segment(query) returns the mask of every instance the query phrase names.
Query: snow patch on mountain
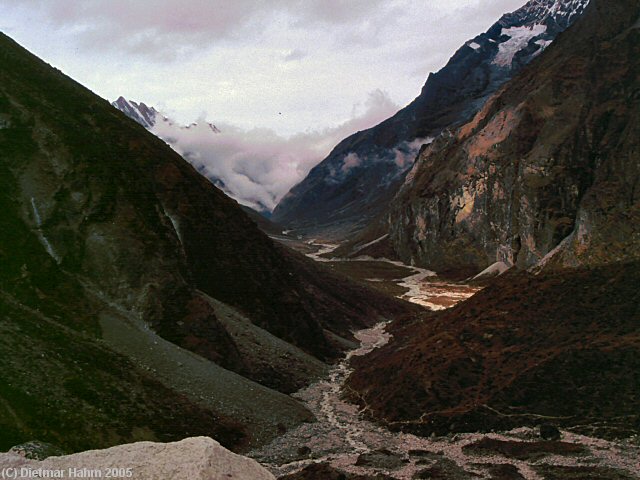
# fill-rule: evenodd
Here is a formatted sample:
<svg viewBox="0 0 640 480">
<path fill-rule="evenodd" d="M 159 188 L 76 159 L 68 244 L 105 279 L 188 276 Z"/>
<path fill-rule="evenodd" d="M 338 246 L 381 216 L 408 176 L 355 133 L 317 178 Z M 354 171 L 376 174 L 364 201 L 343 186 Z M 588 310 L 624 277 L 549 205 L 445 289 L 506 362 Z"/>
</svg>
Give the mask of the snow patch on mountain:
<svg viewBox="0 0 640 480">
<path fill-rule="evenodd" d="M 514 56 L 528 45 L 529 41 L 545 32 L 547 28 L 545 25 L 534 25 L 531 27 L 513 27 L 502 30 L 502 35 L 510 37 L 510 39 L 500 44 L 498 52 L 493 61 L 494 64 L 504 67 L 508 67 L 512 64 Z"/>
<path fill-rule="evenodd" d="M 581 14 L 584 9 L 589 2 L 589 0 L 573 0 L 569 1 L 565 0 L 555 0 L 554 4 L 550 9 L 550 14 L 554 16 L 561 15 L 566 16 L 569 20 L 573 15 Z"/>
<path fill-rule="evenodd" d="M 549 46 L 552 42 L 551 40 L 547 40 L 539 39 L 535 41 L 535 45 L 536 44 L 542 47 L 543 49 Z"/>
</svg>

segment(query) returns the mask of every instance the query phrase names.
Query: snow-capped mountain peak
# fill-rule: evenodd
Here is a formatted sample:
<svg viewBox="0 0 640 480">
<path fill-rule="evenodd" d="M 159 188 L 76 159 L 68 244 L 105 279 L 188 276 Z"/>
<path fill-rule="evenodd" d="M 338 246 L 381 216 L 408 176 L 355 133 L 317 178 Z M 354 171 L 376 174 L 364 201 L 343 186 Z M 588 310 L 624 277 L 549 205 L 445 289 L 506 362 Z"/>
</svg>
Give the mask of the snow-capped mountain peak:
<svg viewBox="0 0 640 480">
<path fill-rule="evenodd" d="M 500 19 L 498 23 L 504 26 L 511 26 L 519 23 L 523 26 L 530 26 L 536 24 L 542 24 L 550 27 L 555 24 L 558 28 L 552 33 L 557 34 L 559 30 L 563 30 L 573 23 L 574 20 L 581 15 L 588 4 L 590 0 L 530 0 L 521 8 L 513 12 L 506 14 Z"/>
<path fill-rule="evenodd" d="M 282 199 L 274 211 L 274 219 L 289 228 L 323 237 L 341 239 L 366 226 L 370 219 L 376 218 L 394 194 L 400 182 L 384 182 L 385 178 L 398 179 L 405 173 L 413 160 L 396 162 L 398 149 L 423 139 L 436 137 L 451 128 L 455 128 L 473 116 L 495 92 L 548 47 L 556 37 L 579 18 L 590 0 L 530 0 L 523 7 L 504 15 L 485 32 L 467 41 L 440 71 L 429 75 L 420 94 L 415 100 L 392 117 L 370 129 L 355 134 L 339 143 L 334 150 Z M 358 167 L 346 169 L 346 165 Z"/>
<path fill-rule="evenodd" d="M 490 63 L 502 68 L 509 69 L 514 68 L 514 62 L 520 67 L 542 52 L 554 40 L 557 35 L 568 27 L 581 15 L 588 4 L 590 0 L 531 0 L 521 8 L 513 12 L 503 15 L 497 23 L 488 31 L 476 37 L 465 45 L 479 52 L 484 51 L 492 52 L 493 58 Z"/>
<path fill-rule="evenodd" d="M 148 129 L 152 128 L 156 124 L 156 119 L 159 113 L 154 107 L 148 107 L 144 102 L 137 103 L 126 99 L 121 95 L 116 101 L 112 102 L 112 105 L 127 115 L 127 116 Z"/>
</svg>

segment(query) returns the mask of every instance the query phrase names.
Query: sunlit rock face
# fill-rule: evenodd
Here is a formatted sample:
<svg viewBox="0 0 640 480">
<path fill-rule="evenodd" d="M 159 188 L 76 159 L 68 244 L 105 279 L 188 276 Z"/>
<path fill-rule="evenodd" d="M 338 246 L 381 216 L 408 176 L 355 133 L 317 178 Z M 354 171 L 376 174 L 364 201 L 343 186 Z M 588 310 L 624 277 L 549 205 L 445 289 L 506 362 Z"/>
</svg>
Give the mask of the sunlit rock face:
<svg viewBox="0 0 640 480">
<path fill-rule="evenodd" d="M 307 177 L 284 197 L 274 211 L 274 219 L 289 228 L 325 238 L 344 239 L 351 233 L 362 229 L 385 209 L 411 167 L 418 152 L 444 129 L 456 127 L 470 119 L 494 92 L 548 47 L 560 33 L 581 16 L 589 0 L 534 0 L 514 12 L 505 15 L 486 32 L 465 43 L 453 56 L 443 69 L 429 76 L 420 94 L 414 101 L 391 118 L 372 128 L 352 135 L 337 145 L 327 158 L 312 170 Z"/>
<path fill-rule="evenodd" d="M 555 45 L 488 101 L 469 123 L 457 130 L 443 134 L 420 154 L 386 217 L 391 243 L 403 259 L 432 267 L 472 266 L 480 270 L 498 261 L 524 268 L 540 264 L 573 266 L 583 264 L 594 264 L 636 257 L 639 251 L 639 199 L 636 184 L 639 178 L 638 155 L 638 87 L 637 68 L 639 29 L 632 27 L 638 14 L 637 5 L 630 2 L 598 3 L 589 7 L 591 15 L 560 38 Z"/>
</svg>

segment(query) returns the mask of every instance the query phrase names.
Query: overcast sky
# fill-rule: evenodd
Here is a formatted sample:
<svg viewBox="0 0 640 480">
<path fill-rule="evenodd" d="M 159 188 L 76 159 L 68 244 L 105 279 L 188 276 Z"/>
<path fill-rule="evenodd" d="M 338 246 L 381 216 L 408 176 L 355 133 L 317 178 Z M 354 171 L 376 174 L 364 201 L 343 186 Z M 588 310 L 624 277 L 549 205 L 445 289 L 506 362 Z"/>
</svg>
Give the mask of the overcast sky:
<svg viewBox="0 0 640 480">
<path fill-rule="evenodd" d="M 366 123 L 375 124 L 417 96 L 429 72 L 438 70 L 463 42 L 487 29 L 503 13 L 520 7 L 526 0 L 116 0 L 0 0 L 0 29 L 33 52 L 110 101 L 121 95 L 156 106 L 185 124 L 203 116 L 213 122 L 232 124 L 245 129 L 256 127 L 271 129 L 284 136 L 332 128 L 372 110 L 371 100 L 378 102 Z"/>
<path fill-rule="evenodd" d="M 418 95 L 429 73 L 439 70 L 463 43 L 488 29 L 503 13 L 520 8 L 524 0 L 0 0 L 0 29 L 28 49 L 106 99 L 114 100 L 119 96 L 154 106 L 177 123 L 170 132 L 161 124 L 155 131 L 165 139 L 174 138 L 173 148 L 201 166 L 210 177 L 223 180 L 228 194 L 245 205 L 269 210 L 343 139 L 356 131 L 369 128 L 394 114 Z M 213 134 L 202 120 L 214 123 L 223 133 Z M 197 120 L 202 128 L 176 129 Z"/>
</svg>

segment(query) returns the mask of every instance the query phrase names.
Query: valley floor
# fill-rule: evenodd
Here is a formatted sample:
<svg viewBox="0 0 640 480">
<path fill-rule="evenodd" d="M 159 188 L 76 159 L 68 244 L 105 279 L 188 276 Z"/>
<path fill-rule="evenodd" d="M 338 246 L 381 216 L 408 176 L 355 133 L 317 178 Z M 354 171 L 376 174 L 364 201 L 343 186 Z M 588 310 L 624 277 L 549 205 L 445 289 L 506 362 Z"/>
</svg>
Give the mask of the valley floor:
<svg viewBox="0 0 640 480">
<path fill-rule="evenodd" d="M 357 406 L 343 400 L 341 392 L 345 381 L 352 371 L 350 361 L 386 344 L 392 336 L 384 330 L 387 324 L 383 322 L 355 334 L 361 345 L 349 353 L 344 360 L 334 367 L 328 377 L 294 394 L 317 417 L 317 422 L 301 424 L 262 448 L 253 451 L 248 454 L 263 464 L 277 476 L 288 479 L 353 478 L 380 478 L 403 479 L 426 478 L 461 479 L 473 478 L 542 480 L 551 479 L 640 479 L 640 443 L 637 438 L 615 443 L 563 431 L 562 441 L 543 441 L 535 429 L 520 428 L 505 432 L 486 434 L 459 434 L 428 438 L 392 431 L 363 419 Z M 393 262 L 368 259 L 341 261 L 327 257 L 334 246 L 320 245 L 305 254 L 361 279 L 375 270 L 381 276 L 374 281 L 388 287 L 394 283 L 404 289 L 396 291 L 397 296 L 433 309 L 448 308 L 474 294 L 479 287 L 440 281 L 434 273 Z M 347 476 L 341 478 L 337 472 L 344 472 Z M 346 270 L 338 265 L 347 265 Z"/>
<path fill-rule="evenodd" d="M 332 252 L 339 246 L 334 244 L 317 243 L 313 240 L 305 242 L 286 236 L 274 236 L 273 238 L 319 262 L 323 263 L 331 269 L 386 293 L 433 310 L 439 310 L 451 307 L 480 290 L 481 286 L 449 281 L 438 276 L 436 272 L 415 266 L 410 266 L 403 263 L 385 258 L 374 258 L 367 256 L 346 259 L 333 257 Z"/>
<path fill-rule="evenodd" d="M 304 424 L 279 437 L 270 444 L 248 454 L 264 465 L 277 476 L 288 478 L 320 478 L 332 469 L 370 478 L 383 474 L 395 479 L 432 478 L 462 479 L 469 478 L 494 478 L 538 480 L 553 478 L 634 479 L 634 472 L 640 471 L 640 449 L 638 444 L 629 441 L 617 443 L 564 432 L 562 442 L 542 441 L 536 431 L 530 428 L 522 428 L 494 434 L 462 434 L 428 439 L 405 433 L 393 432 L 361 418 L 356 406 L 342 400 L 340 392 L 345 380 L 351 372 L 348 361 L 355 356 L 364 355 L 386 343 L 391 336 L 385 332 L 386 323 L 381 323 L 372 328 L 360 331 L 355 335 L 362 344 L 333 369 L 328 378 L 294 394 L 316 415 L 317 422 Z"/>
</svg>

